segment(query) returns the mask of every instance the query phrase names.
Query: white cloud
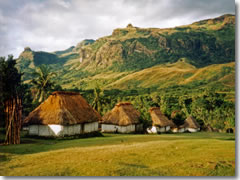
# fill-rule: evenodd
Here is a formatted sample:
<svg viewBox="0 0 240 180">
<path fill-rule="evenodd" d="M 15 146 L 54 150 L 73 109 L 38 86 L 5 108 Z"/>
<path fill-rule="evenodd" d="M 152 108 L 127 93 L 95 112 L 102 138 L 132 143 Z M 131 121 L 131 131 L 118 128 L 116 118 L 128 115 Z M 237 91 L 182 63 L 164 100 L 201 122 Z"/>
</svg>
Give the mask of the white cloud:
<svg viewBox="0 0 240 180">
<path fill-rule="evenodd" d="M 25 47 L 28 46 L 37 51 L 41 50 L 48 51 L 52 51 L 64 49 L 76 44 L 84 39 L 94 39 L 111 34 L 114 28 L 124 27 L 129 23 L 139 27 L 157 27 L 161 28 L 168 27 L 173 27 L 179 25 L 191 23 L 204 18 L 213 17 L 227 13 L 234 13 L 234 0 L 181 0 L 92 0 L 53 0 L 49 1 L 35 0 L 10 0 L 6 1 L 0 0 L 0 56 L 5 56 L 12 53 L 16 58 Z"/>
</svg>

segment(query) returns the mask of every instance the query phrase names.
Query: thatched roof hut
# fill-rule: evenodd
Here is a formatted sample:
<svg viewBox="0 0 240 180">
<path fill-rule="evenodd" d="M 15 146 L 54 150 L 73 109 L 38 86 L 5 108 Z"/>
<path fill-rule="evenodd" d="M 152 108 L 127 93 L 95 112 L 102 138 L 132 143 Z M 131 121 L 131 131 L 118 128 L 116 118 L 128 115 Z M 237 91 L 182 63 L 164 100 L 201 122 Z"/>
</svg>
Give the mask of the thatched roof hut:
<svg viewBox="0 0 240 180">
<path fill-rule="evenodd" d="M 95 111 L 79 93 L 72 92 L 68 92 L 54 91 L 50 96 L 25 118 L 24 123 L 26 125 L 46 125 L 50 124 L 65 125 L 70 125 L 96 122 L 101 120 L 101 117 L 99 113 Z"/>
<path fill-rule="evenodd" d="M 140 112 L 139 112 L 135 109 L 131 103 L 127 102 L 122 102 L 115 105 L 115 106 L 112 110 L 104 115 L 101 122 L 103 124 L 112 124 L 122 126 L 126 126 L 134 124 L 138 124 L 140 123 L 139 118 L 140 120 Z"/>
<path fill-rule="evenodd" d="M 197 122 L 195 118 L 191 116 L 189 116 L 185 121 L 184 125 L 182 125 L 186 128 L 199 129 L 200 127 L 200 126 Z"/>
<path fill-rule="evenodd" d="M 172 122 L 161 112 L 159 107 L 153 107 L 149 110 L 152 120 L 153 123 L 151 124 L 154 126 L 164 127 L 169 126 L 174 126 L 174 123 Z"/>
</svg>

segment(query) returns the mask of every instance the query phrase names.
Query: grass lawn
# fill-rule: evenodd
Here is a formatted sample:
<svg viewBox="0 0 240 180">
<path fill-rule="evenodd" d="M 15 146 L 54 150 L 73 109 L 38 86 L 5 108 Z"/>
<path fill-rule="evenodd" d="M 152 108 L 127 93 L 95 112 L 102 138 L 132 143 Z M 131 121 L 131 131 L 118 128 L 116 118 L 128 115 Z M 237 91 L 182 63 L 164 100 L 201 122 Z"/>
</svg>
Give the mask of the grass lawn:
<svg viewBox="0 0 240 180">
<path fill-rule="evenodd" d="M 12 145 L 8 146 L 0 145 L 0 175 L 3 176 L 235 176 L 235 137 L 233 134 L 213 133 L 199 132 L 201 133 L 167 134 L 156 135 L 110 134 L 104 134 L 104 137 L 99 137 L 79 139 L 65 140 L 22 138 L 22 144 L 18 145 Z"/>
</svg>

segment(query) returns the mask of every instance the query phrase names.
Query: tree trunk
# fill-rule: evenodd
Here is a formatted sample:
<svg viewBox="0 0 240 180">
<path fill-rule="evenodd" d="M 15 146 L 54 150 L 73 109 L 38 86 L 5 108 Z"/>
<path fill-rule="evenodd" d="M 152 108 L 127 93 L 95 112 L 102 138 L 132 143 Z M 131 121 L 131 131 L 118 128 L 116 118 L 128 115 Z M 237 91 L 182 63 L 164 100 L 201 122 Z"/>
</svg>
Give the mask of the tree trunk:
<svg viewBox="0 0 240 180">
<path fill-rule="evenodd" d="M 22 100 L 19 98 L 13 98 L 9 100 L 8 99 L 5 103 L 5 107 L 6 121 L 6 131 L 5 144 L 20 144 L 20 132 L 21 128 L 22 106 Z"/>
</svg>

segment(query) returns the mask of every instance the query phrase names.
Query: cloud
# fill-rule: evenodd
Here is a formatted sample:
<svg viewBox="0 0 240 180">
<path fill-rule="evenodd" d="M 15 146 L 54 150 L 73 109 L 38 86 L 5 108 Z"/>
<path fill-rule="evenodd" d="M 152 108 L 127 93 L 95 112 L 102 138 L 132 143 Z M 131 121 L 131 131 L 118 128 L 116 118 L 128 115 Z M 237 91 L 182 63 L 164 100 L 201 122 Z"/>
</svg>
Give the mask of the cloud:
<svg viewBox="0 0 240 180">
<path fill-rule="evenodd" d="M 76 44 L 84 39 L 96 39 L 103 36 L 110 35 L 115 28 L 124 27 L 129 23 L 139 27 L 157 27 L 161 28 L 168 27 L 172 27 L 184 24 L 189 24 L 195 21 L 207 18 L 215 17 L 227 13 L 235 14 L 235 1 L 233 0 L 180 0 L 103 0 L 53 0 L 49 1 L 35 0 L 7 0 L 9 1 L 0 0 L 0 56 L 5 56 L 13 53 L 16 58 L 20 53 L 24 47 L 28 46 L 37 51 L 41 50 L 46 51 L 52 51 L 64 49 Z"/>
</svg>

